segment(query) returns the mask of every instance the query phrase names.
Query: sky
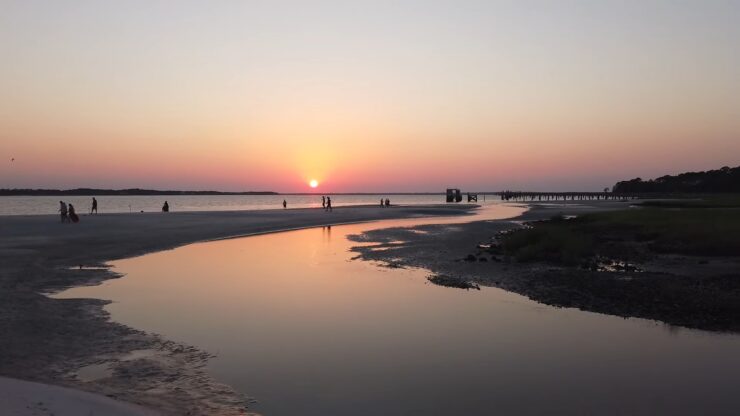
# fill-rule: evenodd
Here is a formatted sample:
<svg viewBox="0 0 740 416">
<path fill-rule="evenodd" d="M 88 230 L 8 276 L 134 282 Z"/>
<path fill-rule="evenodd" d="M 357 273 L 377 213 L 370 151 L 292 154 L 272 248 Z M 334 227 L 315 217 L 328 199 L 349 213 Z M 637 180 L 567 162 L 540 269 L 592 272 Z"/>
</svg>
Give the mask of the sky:
<svg viewBox="0 0 740 416">
<path fill-rule="evenodd" d="M 457 187 L 467 190 L 600 190 L 620 180 L 740 165 L 740 1 L 648 1 L 294 1 L 0 1 L 0 188 L 118 188 L 309 191 L 308 181 L 316 179 L 322 192 L 425 192 Z"/>
</svg>

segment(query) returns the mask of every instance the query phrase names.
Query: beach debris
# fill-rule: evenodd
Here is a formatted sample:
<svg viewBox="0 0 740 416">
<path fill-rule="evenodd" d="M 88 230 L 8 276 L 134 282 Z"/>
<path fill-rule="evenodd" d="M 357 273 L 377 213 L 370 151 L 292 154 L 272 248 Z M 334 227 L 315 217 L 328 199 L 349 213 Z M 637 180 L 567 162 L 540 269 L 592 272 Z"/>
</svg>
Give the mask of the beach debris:
<svg viewBox="0 0 740 416">
<path fill-rule="evenodd" d="M 642 272 L 643 270 L 633 264 L 626 261 L 600 256 L 593 257 L 595 258 L 584 261 L 581 266 L 583 269 L 602 272 Z"/>
<path fill-rule="evenodd" d="M 458 278 L 442 275 L 434 275 L 427 278 L 428 281 L 437 285 L 441 286 L 471 290 L 469 289 L 481 290 L 478 284 Z"/>
</svg>

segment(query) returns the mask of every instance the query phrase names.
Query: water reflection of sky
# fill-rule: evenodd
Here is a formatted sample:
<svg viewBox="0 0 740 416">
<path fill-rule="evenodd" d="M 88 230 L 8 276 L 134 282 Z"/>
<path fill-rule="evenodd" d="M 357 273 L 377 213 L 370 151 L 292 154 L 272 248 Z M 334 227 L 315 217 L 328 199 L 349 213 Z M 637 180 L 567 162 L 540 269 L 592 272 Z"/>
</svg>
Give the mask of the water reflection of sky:
<svg viewBox="0 0 740 416">
<path fill-rule="evenodd" d="M 69 290 L 64 297 L 96 297 L 116 300 L 108 308 L 117 321 L 203 348 L 218 355 L 209 365 L 216 377 L 260 401 L 254 410 L 269 415 L 372 415 L 607 414 L 732 414 L 737 407 L 736 387 L 740 381 L 740 337 L 664 327 L 654 322 L 619 318 L 540 305 L 520 296 L 489 287 L 477 292 L 446 288 L 427 283 L 425 270 L 384 269 L 367 262 L 353 261 L 346 235 L 381 226 L 410 225 L 430 220 L 414 219 L 311 229 L 190 245 L 177 249 L 115 262 L 115 270 L 127 275 L 99 286 Z M 480 215 L 505 215 L 491 211 Z"/>
</svg>

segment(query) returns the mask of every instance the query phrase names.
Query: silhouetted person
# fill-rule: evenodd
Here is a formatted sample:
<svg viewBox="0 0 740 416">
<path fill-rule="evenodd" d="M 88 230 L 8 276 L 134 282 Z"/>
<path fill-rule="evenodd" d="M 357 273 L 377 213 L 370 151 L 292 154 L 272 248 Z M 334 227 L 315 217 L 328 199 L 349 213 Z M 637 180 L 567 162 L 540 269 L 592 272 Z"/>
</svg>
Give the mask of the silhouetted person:
<svg viewBox="0 0 740 416">
<path fill-rule="evenodd" d="M 69 218 L 72 222 L 77 223 L 79 220 L 79 218 L 75 211 L 74 207 L 70 202 L 68 212 Z"/>
<path fill-rule="evenodd" d="M 327 196 L 326 199 L 326 208 L 324 208 L 328 211 L 332 211 L 331 198 Z"/>
<path fill-rule="evenodd" d="M 326 197 L 322 195 L 322 208 L 326 209 Z"/>
<path fill-rule="evenodd" d="M 63 201 L 59 201 L 60 205 L 60 209 L 59 210 L 61 217 L 61 222 L 63 223 L 68 221 L 69 219 L 68 214 L 68 210 L 67 206 Z"/>
<path fill-rule="evenodd" d="M 93 214 L 93 211 L 96 215 L 98 212 L 98 205 L 97 201 L 95 197 L 93 197 L 92 200 L 92 204 L 90 214 Z"/>
<path fill-rule="evenodd" d="M 162 207 L 162 212 L 169 212 L 169 206 L 167 201 L 165 201 Z"/>
<path fill-rule="evenodd" d="M 380 200 L 380 206 L 382 207 L 386 206 L 384 204 L 384 200 L 382 197 Z"/>
<path fill-rule="evenodd" d="M 282 204 L 284 209 L 288 208 L 287 207 L 287 203 L 285 199 L 284 199 Z"/>
<path fill-rule="evenodd" d="M 390 207 L 390 201 L 387 197 L 385 200 L 385 205 L 386 207 Z"/>
</svg>

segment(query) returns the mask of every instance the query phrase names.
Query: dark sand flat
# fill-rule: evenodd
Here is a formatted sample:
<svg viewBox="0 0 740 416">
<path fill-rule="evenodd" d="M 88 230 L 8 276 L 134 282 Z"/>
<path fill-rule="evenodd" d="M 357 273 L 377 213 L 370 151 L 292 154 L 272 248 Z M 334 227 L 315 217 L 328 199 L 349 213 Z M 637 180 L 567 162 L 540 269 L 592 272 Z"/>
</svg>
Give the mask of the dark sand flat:
<svg viewBox="0 0 740 416">
<path fill-rule="evenodd" d="M 203 369 L 208 353 L 112 322 L 103 308 L 107 302 L 93 299 L 52 299 L 42 294 L 78 285 L 92 284 L 118 276 L 104 267 L 106 262 L 171 248 L 194 242 L 294 229 L 357 222 L 425 216 L 464 215 L 472 212 L 474 205 L 441 205 L 381 208 L 373 206 L 336 207 L 333 212 L 312 209 L 216 212 L 187 212 L 84 215 L 78 224 L 61 224 L 57 216 L 0 216 L 0 334 L 0 375 L 76 388 L 156 409 L 166 414 L 239 414 L 249 400 L 210 378 Z M 94 382 L 84 382 L 74 374 L 81 367 L 112 362 L 116 362 L 109 375 Z M 136 350 L 154 350 L 155 354 L 132 360 L 121 358 Z"/>
<path fill-rule="evenodd" d="M 575 216 L 598 211 L 629 208 L 629 202 L 593 201 L 574 204 L 530 204 L 530 209 L 520 217 L 509 220 L 475 221 L 454 225 L 423 225 L 409 228 L 401 227 L 372 230 L 349 238 L 366 244 L 352 248 L 361 259 L 377 261 L 390 267 L 418 267 L 430 270 L 432 282 L 440 285 L 471 289 L 481 286 L 496 287 L 526 296 L 535 301 L 558 307 L 568 307 L 623 317 L 634 317 L 660 321 L 670 325 L 713 331 L 740 333 L 740 316 L 737 308 L 719 308 L 717 295 L 738 298 L 737 286 L 740 257 L 697 256 L 651 253 L 649 259 L 638 264 L 638 271 L 592 271 L 579 266 L 566 266 L 543 262 L 520 263 L 501 253 L 493 253 L 487 249 L 499 233 L 521 228 L 524 222 L 546 220 L 556 215 Z"/>
</svg>

